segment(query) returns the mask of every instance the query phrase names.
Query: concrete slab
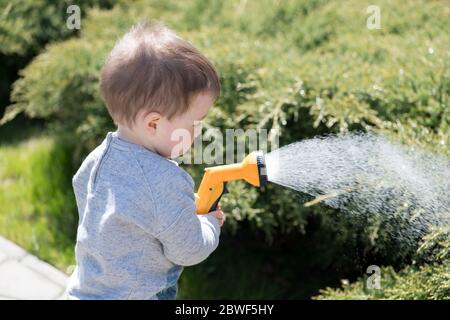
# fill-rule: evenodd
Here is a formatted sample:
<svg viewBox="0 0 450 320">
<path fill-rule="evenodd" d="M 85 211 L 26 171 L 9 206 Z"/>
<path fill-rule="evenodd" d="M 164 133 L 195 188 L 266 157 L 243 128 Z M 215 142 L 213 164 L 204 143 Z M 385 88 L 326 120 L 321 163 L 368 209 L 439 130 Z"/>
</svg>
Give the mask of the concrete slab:
<svg viewBox="0 0 450 320">
<path fill-rule="evenodd" d="M 23 249 L 10 241 L 0 237 L 0 300 L 15 299 L 35 299 L 39 300 L 56 299 L 61 299 L 65 291 L 67 280 L 67 276 L 62 272 L 47 263 L 28 253 Z"/>
</svg>

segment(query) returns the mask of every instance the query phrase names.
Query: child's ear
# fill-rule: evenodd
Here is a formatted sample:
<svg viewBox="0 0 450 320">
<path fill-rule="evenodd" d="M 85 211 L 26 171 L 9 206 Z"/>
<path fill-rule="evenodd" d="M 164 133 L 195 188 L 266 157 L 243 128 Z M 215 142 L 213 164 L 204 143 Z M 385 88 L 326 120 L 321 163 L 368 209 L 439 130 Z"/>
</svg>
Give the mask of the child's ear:
<svg viewBox="0 0 450 320">
<path fill-rule="evenodd" d="M 156 112 L 149 112 L 144 118 L 145 129 L 152 134 L 154 134 L 156 131 L 162 116 L 161 115 L 160 113 Z"/>
</svg>

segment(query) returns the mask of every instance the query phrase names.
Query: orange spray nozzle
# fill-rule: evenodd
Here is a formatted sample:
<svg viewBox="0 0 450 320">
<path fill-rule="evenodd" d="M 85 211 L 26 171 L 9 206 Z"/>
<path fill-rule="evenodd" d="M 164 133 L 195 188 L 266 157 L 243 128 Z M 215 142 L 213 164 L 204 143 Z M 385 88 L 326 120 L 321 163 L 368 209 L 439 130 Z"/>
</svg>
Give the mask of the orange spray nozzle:
<svg viewBox="0 0 450 320">
<path fill-rule="evenodd" d="M 266 169 L 265 164 L 264 155 L 262 151 L 255 151 L 246 156 L 241 163 L 205 168 L 205 173 L 195 196 L 195 200 L 198 214 L 205 214 L 214 210 L 215 210 L 220 199 L 223 194 L 229 192 L 226 188 L 226 183 L 229 181 L 242 179 L 257 187 L 264 185 L 267 181 Z"/>
</svg>

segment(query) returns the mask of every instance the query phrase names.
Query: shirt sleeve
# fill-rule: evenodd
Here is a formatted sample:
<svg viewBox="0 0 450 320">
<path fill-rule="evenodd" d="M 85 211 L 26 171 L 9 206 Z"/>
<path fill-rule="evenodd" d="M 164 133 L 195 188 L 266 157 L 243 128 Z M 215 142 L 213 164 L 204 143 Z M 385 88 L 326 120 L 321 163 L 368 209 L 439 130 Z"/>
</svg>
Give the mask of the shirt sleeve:
<svg viewBox="0 0 450 320">
<path fill-rule="evenodd" d="M 220 230 L 220 226 L 216 217 L 211 213 L 204 215 L 197 215 L 194 197 L 194 184 L 189 175 L 180 168 L 165 176 L 165 183 L 161 185 L 158 191 L 153 192 L 156 204 L 157 222 L 158 230 L 155 236 L 162 244 L 165 256 L 171 261 L 176 264 L 186 266 L 194 265 L 199 263 L 206 259 L 217 247 L 219 243 Z"/>
</svg>

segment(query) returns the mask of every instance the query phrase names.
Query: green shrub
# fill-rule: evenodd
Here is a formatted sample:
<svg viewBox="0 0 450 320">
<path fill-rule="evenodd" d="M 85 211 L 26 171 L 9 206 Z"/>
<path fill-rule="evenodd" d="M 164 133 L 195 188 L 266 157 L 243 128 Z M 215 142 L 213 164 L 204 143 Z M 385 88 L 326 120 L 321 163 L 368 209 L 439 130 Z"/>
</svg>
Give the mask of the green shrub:
<svg viewBox="0 0 450 320">
<path fill-rule="evenodd" d="M 353 283 L 344 280 L 341 289 L 333 289 L 329 288 L 321 290 L 321 294 L 315 297 L 315 299 L 376 299 L 405 299 L 409 300 L 416 299 L 450 299 L 450 259 L 441 264 L 424 265 L 419 267 L 408 267 L 399 272 L 395 272 L 391 267 L 381 269 L 381 289 L 367 289 L 366 284 L 366 279 L 361 279 Z"/>
<path fill-rule="evenodd" d="M 425 237 L 421 245 L 417 251 L 416 259 L 421 260 L 427 260 L 429 264 L 409 266 L 396 273 L 392 267 L 386 267 L 381 269 L 381 276 L 380 289 L 371 289 L 367 288 L 366 283 L 367 278 L 363 278 L 353 283 L 344 280 L 340 289 L 325 288 L 315 299 L 450 299 L 450 224 L 449 226 L 436 228 Z"/>
<path fill-rule="evenodd" d="M 79 37 L 51 45 L 23 71 L 23 77 L 15 83 L 12 96 L 15 103 L 7 111 L 3 121 L 7 121 L 23 110 L 29 117 L 43 117 L 49 119 L 52 125 L 80 150 L 77 154 L 79 159 L 95 146 L 113 126 L 99 97 L 97 76 L 104 59 L 118 37 L 143 16 L 156 17 L 175 29 L 200 48 L 216 63 L 224 83 L 224 93 L 208 118 L 210 124 L 222 128 L 234 127 L 249 128 L 257 127 L 281 129 L 281 144 L 323 133 L 358 129 L 375 130 L 387 133 L 406 143 L 426 146 L 440 152 L 448 153 L 449 112 L 447 106 L 450 86 L 445 36 L 436 25 L 447 24 L 443 2 L 424 3 L 420 14 L 415 12 L 415 1 L 408 1 L 400 7 L 387 0 L 379 4 L 387 15 L 385 28 L 379 31 L 365 29 L 366 4 L 358 1 L 334 2 L 287 2 L 282 5 L 269 1 L 264 5 L 248 2 L 246 7 L 239 7 L 240 2 L 229 1 L 225 4 L 213 1 L 205 6 L 202 1 L 170 2 L 158 3 L 137 2 L 130 6 L 124 3 L 109 11 L 90 10 Z M 249 202 L 239 200 L 241 186 L 235 185 L 228 202 L 244 207 L 241 216 L 272 225 L 264 228 L 268 235 L 290 215 L 286 212 L 275 215 L 271 207 L 262 208 L 257 205 L 261 199 L 256 196 Z M 299 32 L 316 29 L 322 24 L 333 31 L 329 41 L 311 41 L 314 45 L 298 45 Z M 392 25 L 401 25 L 412 16 L 418 15 L 414 29 L 407 32 L 398 27 L 391 33 Z M 273 14 L 287 16 L 277 33 L 269 22 Z M 263 193 L 263 198 L 277 199 L 282 191 Z M 300 213 L 296 224 L 301 228 L 303 219 Z M 434 24 L 429 22 L 423 15 L 432 16 Z M 393 13 L 409 11 L 408 16 Z M 350 15 L 359 19 L 347 20 Z"/>
<path fill-rule="evenodd" d="M 86 0 L 76 1 L 66 0 L 62 1 L 40 0 L 2 0 L 0 3 L 0 13 L 2 17 L 0 21 L 0 54 L 12 56 L 10 55 L 24 56 L 38 53 L 43 47 L 48 42 L 67 38 L 77 32 L 66 27 L 66 20 L 69 15 L 66 9 L 73 4 L 79 6 L 82 18 L 86 9 L 95 6 L 105 8 L 111 7 L 115 0 Z"/>
<path fill-rule="evenodd" d="M 66 0 L 62 1 L 42 0 L 0 0 L 0 72 L 2 79 L 0 82 L 0 117 L 2 117 L 5 107 L 10 104 L 10 93 L 13 82 L 19 78 L 19 71 L 27 65 L 44 47 L 48 42 L 67 39 L 78 34 L 78 30 L 72 30 L 66 27 L 66 21 L 69 16 L 67 9 L 70 5 L 75 4 L 80 8 L 82 20 L 87 8 L 94 7 L 107 8 L 112 6 L 115 0 L 92 0 L 70 1 Z"/>
<path fill-rule="evenodd" d="M 98 94 L 98 74 L 105 57 L 118 38 L 140 19 L 147 17 L 161 20 L 199 48 L 217 65 L 223 85 L 223 94 L 206 119 L 209 125 L 221 128 L 255 128 L 280 129 L 281 145 L 320 134 L 360 130 L 380 132 L 397 141 L 445 154 L 450 154 L 449 128 L 450 120 L 449 102 L 450 84 L 448 41 L 450 36 L 442 30 L 449 30 L 448 7 L 444 1 L 424 1 L 408 0 L 401 3 L 386 0 L 378 1 L 382 14 L 382 30 L 366 29 L 366 9 L 372 2 L 355 0 L 337 1 L 233 1 L 205 0 L 174 1 L 121 1 L 111 10 L 91 9 L 88 13 L 78 37 L 50 45 L 22 71 L 22 77 L 15 83 L 12 95 L 13 103 L 7 110 L 2 122 L 7 122 L 23 111 L 29 117 L 45 118 L 61 140 L 75 148 L 74 156 L 77 163 L 104 138 L 106 131 L 115 129 Z M 364 262 L 374 260 L 401 267 L 410 262 L 417 248 L 409 248 L 389 236 L 385 229 L 376 227 L 385 222 L 370 217 L 363 221 L 321 206 L 305 208 L 300 204 L 309 197 L 271 185 L 260 191 L 238 181 L 229 185 L 231 193 L 223 198 L 223 206 L 229 217 L 225 232 L 235 232 L 247 222 L 256 233 L 273 242 L 289 234 L 305 233 L 313 220 L 324 230 L 331 224 L 335 243 L 354 255 L 361 255 Z M 337 251 L 317 254 L 317 259 L 342 264 L 341 274 L 349 273 L 353 265 Z M 202 166 L 186 166 L 198 184 L 202 174 Z"/>
</svg>

